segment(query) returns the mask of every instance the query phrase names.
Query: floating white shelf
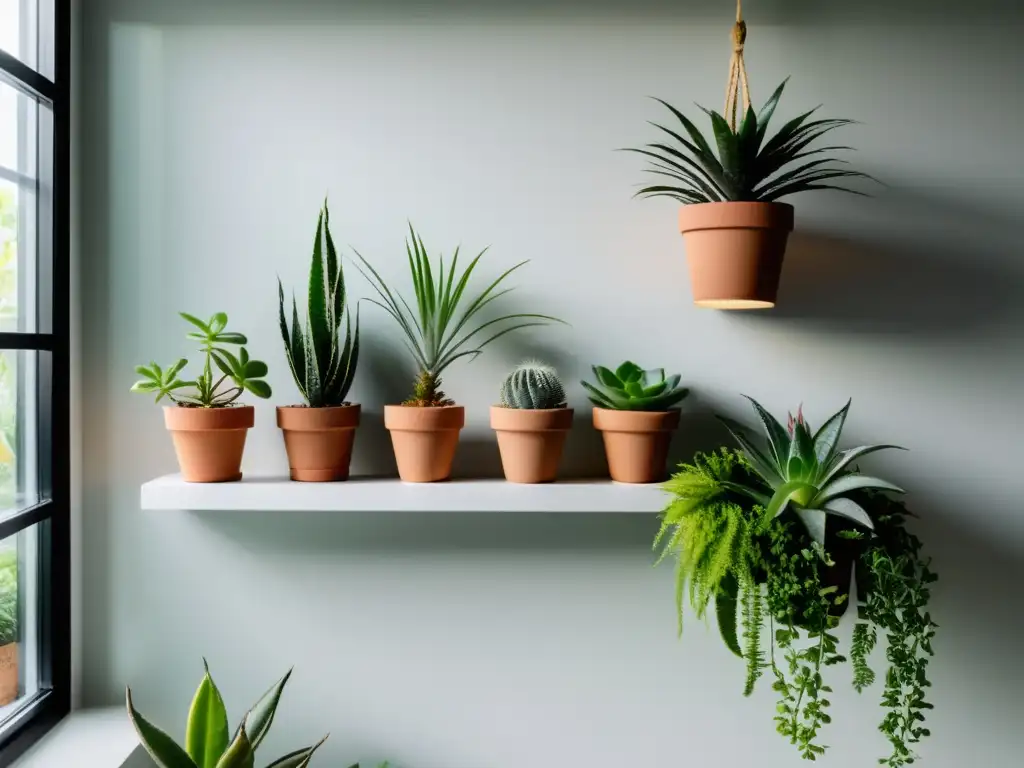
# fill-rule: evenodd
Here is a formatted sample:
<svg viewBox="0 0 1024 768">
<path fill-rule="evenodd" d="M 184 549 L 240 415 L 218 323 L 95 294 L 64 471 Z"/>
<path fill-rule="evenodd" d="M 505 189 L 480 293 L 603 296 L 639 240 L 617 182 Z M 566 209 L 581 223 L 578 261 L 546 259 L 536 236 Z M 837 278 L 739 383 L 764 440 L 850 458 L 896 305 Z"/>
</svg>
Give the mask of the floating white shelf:
<svg viewBox="0 0 1024 768">
<path fill-rule="evenodd" d="M 145 483 L 141 486 L 141 508 L 153 510 L 213 510 L 429 512 L 522 512 L 565 513 L 622 513 L 655 514 L 664 509 L 668 497 L 659 485 L 624 485 L 605 480 L 569 480 L 540 485 L 517 485 L 498 479 L 457 479 L 442 483 L 412 484 L 393 478 L 354 477 L 343 483 L 301 483 L 278 477 L 247 475 L 240 482 L 201 484 L 184 482 L 179 475 L 167 475 Z"/>
</svg>

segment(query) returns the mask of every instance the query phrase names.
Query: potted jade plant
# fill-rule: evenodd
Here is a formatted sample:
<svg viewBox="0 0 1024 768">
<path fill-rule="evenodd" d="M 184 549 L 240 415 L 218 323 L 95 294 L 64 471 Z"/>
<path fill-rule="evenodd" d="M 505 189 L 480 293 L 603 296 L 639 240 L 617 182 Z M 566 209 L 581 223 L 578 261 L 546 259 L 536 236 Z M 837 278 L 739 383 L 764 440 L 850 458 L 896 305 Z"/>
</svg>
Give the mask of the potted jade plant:
<svg viewBox="0 0 1024 768">
<path fill-rule="evenodd" d="M 19 689 L 18 618 L 18 597 L 17 550 L 13 548 L 0 553 L 0 707 L 9 704 L 17 698 Z"/>
<path fill-rule="evenodd" d="M 781 83 L 758 113 L 751 106 L 742 54 L 747 25 L 738 17 L 734 32 L 734 55 L 731 63 L 725 115 L 701 108 L 710 117 L 714 147 L 690 119 L 669 103 L 658 99 L 681 124 L 674 128 L 652 123 L 667 139 L 629 150 L 645 155 L 651 161 L 647 171 L 667 180 L 641 189 L 636 196 L 648 197 L 663 196 L 682 202 L 678 222 L 685 241 L 694 301 L 698 306 L 725 309 L 750 309 L 774 307 L 788 236 L 794 225 L 794 207 L 778 200 L 800 192 L 829 189 L 863 194 L 832 182 L 871 177 L 849 168 L 835 154 L 850 147 L 811 145 L 831 130 L 854 122 L 846 119 L 812 119 L 813 109 L 786 122 L 776 134 L 768 135 L 768 127 L 787 82 Z M 737 125 L 736 114 L 740 92 L 743 97 L 742 119 Z"/>
<path fill-rule="evenodd" d="M 505 477 L 508 481 L 520 483 L 536 483 L 551 482 L 556 478 L 566 437 L 572 425 L 573 409 L 567 407 L 563 385 L 552 367 L 533 362 L 525 362 L 508 375 L 501 388 L 500 404 L 491 407 L 491 426 L 496 432 Z"/>
<path fill-rule="evenodd" d="M 610 475 L 614 481 L 626 483 L 650 483 L 664 480 L 666 473 L 666 461 L 671 438 L 680 421 L 680 413 L 677 404 L 687 396 L 689 390 L 679 386 L 681 375 L 675 374 L 666 379 L 664 369 L 643 370 L 633 362 L 625 361 L 614 371 L 602 366 L 592 366 L 596 383 L 582 382 L 593 405 L 593 424 L 602 432 Z"/>
<path fill-rule="evenodd" d="M 164 407 L 165 423 L 172 436 L 183 479 L 189 482 L 219 482 L 241 480 L 240 466 L 247 432 L 254 424 L 253 406 L 236 404 L 245 391 L 264 399 L 271 397 L 271 387 L 263 380 L 268 370 L 264 362 L 250 358 L 245 346 L 247 339 L 243 334 L 226 330 L 228 319 L 225 313 L 216 313 L 206 322 L 190 314 L 179 314 L 196 329 L 186 334 L 189 339 L 200 342 L 204 360 L 203 369 L 195 380 L 182 380 L 179 375 L 188 362 L 183 358 L 165 369 L 155 363 L 135 369 L 144 378 L 133 385 L 132 391 L 155 394 L 157 403 L 166 397 L 171 404 Z M 237 356 L 228 346 L 239 346 Z"/>
<path fill-rule="evenodd" d="M 274 684 L 243 716 L 232 737 L 224 702 L 204 660 L 205 674 L 194 696 L 187 716 L 184 746 L 178 745 L 169 734 L 154 725 L 135 709 L 130 688 L 126 689 L 127 710 L 142 745 L 160 768 L 253 768 L 255 753 L 271 727 L 283 690 L 291 674 L 291 670 Z M 270 763 L 268 768 L 307 768 L 316 750 L 327 740 L 325 735 L 319 742 L 288 754 Z"/>
<path fill-rule="evenodd" d="M 882 704 L 885 713 L 879 728 L 891 744 L 891 753 L 878 762 L 891 768 L 914 763 L 913 745 L 929 733 L 925 723 L 928 660 L 936 627 L 928 611 L 931 583 L 937 579 L 917 537 L 905 527 L 910 514 L 904 504 L 891 496 L 902 490 L 885 480 L 861 474 L 854 463 L 872 453 L 896 446 L 870 445 L 840 451 L 839 444 L 850 403 L 814 431 L 800 413 L 785 426 L 753 402 L 767 439 L 759 446 L 742 425 L 725 420 L 742 449 L 725 448 L 698 455 L 665 485 L 671 495 L 655 545 L 677 559 L 677 609 L 681 633 L 684 596 L 701 618 L 713 600 L 723 643 L 746 663 L 745 695 L 751 694 L 758 679 L 767 672 L 778 697 L 774 718 L 778 732 L 792 743 L 805 759 L 814 760 L 824 753 L 820 730 L 831 721 L 827 668 L 850 661 L 854 689 L 862 692 L 876 680 L 868 658 L 881 638 L 887 647 Z M 850 598 L 851 576 L 857 580 L 857 617 L 848 651 L 842 653 L 836 628 Z"/>
<path fill-rule="evenodd" d="M 305 404 L 277 407 L 277 422 L 283 433 L 289 462 L 291 479 L 301 481 L 335 481 L 348 479 L 355 430 L 360 421 L 360 406 L 346 401 L 357 367 L 359 326 L 358 311 L 353 332 L 342 267 L 329 228 L 329 213 L 326 202 L 318 218 L 309 278 L 306 328 L 302 327 L 296 302 L 293 295 L 291 328 L 286 319 L 283 289 L 279 280 L 279 323 L 289 367 Z M 339 333 L 343 316 L 347 327 L 343 342 Z"/>
<path fill-rule="evenodd" d="M 546 315 L 527 313 L 509 314 L 486 320 L 477 319 L 478 313 L 491 303 L 513 289 L 495 290 L 509 275 L 527 263 L 523 261 L 505 271 L 482 291 L 471 298 L 466 293 L 473 272 L 484 252 L 477 255 L 460 274 L 457 248 L 447 268 L 442 255 L 432 268 L 424 242 L 410 226 L 410 233 L 406 245 L 416 312 L 399 292 L 391 290 L 368 261 L 356 252 L 366 271 L 361 270 L 381 298 L 370 302 L 384 309 L 400 326 L 418 369 L 412 395 L 402 405 L 385 405 L 385 424 L 391 435 L 400 477 L 406 482 L 430 482 L 448 479 L 465 416 L 464 408 L 447 397 L 441 389 L 441 373 L 458 359 L 478 357 L 486 345 L 506 334 L 523 328 L 561 321 Z"/>
</svg>

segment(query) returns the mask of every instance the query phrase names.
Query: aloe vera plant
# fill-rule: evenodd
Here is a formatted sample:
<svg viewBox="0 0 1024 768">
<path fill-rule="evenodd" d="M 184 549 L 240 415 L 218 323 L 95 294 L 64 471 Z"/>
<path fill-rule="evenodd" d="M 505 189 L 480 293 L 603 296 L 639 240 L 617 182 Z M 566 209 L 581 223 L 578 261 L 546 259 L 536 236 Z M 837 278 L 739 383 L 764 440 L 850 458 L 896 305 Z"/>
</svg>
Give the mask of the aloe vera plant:
<svg viewBox="0 0 1024 768">
<path fill-rule="evenodd" d="M 271 386 L 263 379 L 269 370 L 264 362 L 250 358 L 245 346 L 247 339 L 244 334 L 226 331 L 228 316 L 222 312 L 216 313 L 205 322 L 193 315 L 181 311 L 180 316 L 196 329 L 187 333 L 187 338 L 201 343 L 200 350 L 204 356 L 203 371 L 193 380 L 183 380 L 179 375 L 188 362 L 184 357 L 165 369 L 154 362 L 136 367 L 136 372 L 143 377 L 132 386 L 131 392 L 154 394 L 157 403 L 165 397 L 177 405 L 189 407 L 216 408 L 232 405 L 246 390 L 264 400 L 272 395 Z M 229 349 L 228 345 L 240 347 L 237 355 Z"/>
<path fill-rule="evenodd" d="M 154 725 L 135 709 L 130 688 L 126 689 L 127 710 L 142 745 L 160 768 L 253 768 L 255 753 L 271 727 L 283 690 L 291 675 L 290 670 L 279 680 L 245 713 L 234 734 L 230 736 L 228 718 L 224 702 L 204 659 L 204 676 L 192 700 L 186 724 L 185 745 L 181 746 L 167 733 Z M 269 763 L 267 768 L 307 768 L 315 752 L 327 740 L 325 735 L 319 742 L 287 754 Z"/>
<path fill-rule="evenodd" d="M 424 242 L 410 224 L 406 248 L 415 301 L 415 311 L 400 293 L 389 288 L 377 271 L 360 253 L 356 253 L 365 268 L 357 266 L 378 294 L 380 300 L 368 299 L 386 311 L 399 325 L 405 336 L 405 342 L 419 369 L 412 396 L 403 404 L 428 407 L 452 405 L 452 401 L 440 389 L 441 373 L 457 360 L 464 358 L 475 359 L 488 344 L 509 333 L 529 327 L 564 321 L 547 315 L 532 313 L 513 313 L 486 320 L 475 319 L 488 305 L 510 292 L 512 288 L 496 289 L 505 279 L 528 262 L 523 260 L 505 271 L 471 299 L 466 292 L 472 275 L 486 249 L 474 257 L 462 273 L 458 270 L 459 248 L 455 252 L 446 269 L 444 255 L 439 255 L 436 265 L 432 266 Z M 479 335 L 488 329 L 495 331 L 482 339 Z"/>
<path fill-rule="evenodd" d="M 645 186 L 635 194 L 644 197 L 668 196 L 685 204 L 732 201 L 773 201 L 795 193 L 814 190 L 833 189 L 854 194 L 864 193 L 830 182 L 842 179 L 873 179 L 865 173 L 845 168 L 846 161 L 836 157 L 835 153 L 851 149 L 846 146 L 811 147 L 813 142 L 833 130 L 855 122 L 847 119 L 810 119 L 817 108 L 791 119 L 776 133 L 766 140 L 768 127 L 788 80 L 780 85 L 758 113 L 749 106 L 741 123 L 734 130 L 720 113 L 700 107 L 710 119 L 717 153 L 694 123 L 668 102 L 658 99 L 681 124 L 682 131 L 650 123 L 670 139 L 669 143 L 657 142 L 626 150 L 641 154 L 651 160 L 646 172 L 669 179 L 674 183 Z"/>
<path fill-rule="evenodd" d="M 291 328 L 286 318 L 284 292 L 279 278 L 279 323 L 288 363 L 295 382 L 307 404 L 314 408 L 344 405 L 356 371 L 359 343 L 359 321 L 357 309 L 354 332 L 346 301 L 347 297 L 343 270 L 329 227 L 329 213 L 326 201 L 318 217 L 309 277 L 306 327 L 302 328 L 296 300 L 293 294 Z M 344 342 L 339 338 L 343 315 L 347 324 Z"/>
<path fill-rule="evenodd" d="M 667 411 L 687 396 L 689 389 L 678 386 L 682 376 L 675 374 L 666 378 L 664 369 L 644 370 L 634 363 L 626 360 L 614 372 L 602 366 L 592 366 L 596 384 L 585 381 L 580 382 L 589 393 L 590 401 L 601 408 L 616 410 L 656 411 Z"/>
<path fill-rule="evenodd" d="M 722 483 L 727 487 L 743 493 L 765 508 L 768 519 L 775 519 L 791 506 L 817 544 L 825 544 L 826 517 L 832 515 L 851 520 L 868 529 L 873 529 L 872 519 L 859 504 L 848 496 L 854 491 L 877 490 L 903 493 L 902 489 L 888 481 L 858 473 L 851 467 L 856 459 L 881 450 L 901 447 L 892 445 L 867 445 L 840 451 L 838 445 L 851 402 L 830 417 L 816 432 L 812 432 L 800 409 L 795 417 L 791 415 L 786 429 L 756 401 L 749 397 L 767 437 L 764 451 L 752 440 L 745 426 L 725 417 L 719 417 L 740 444 L 743 453 L 752 468 L 772 493 L 744 484 Z"/>
</svg>

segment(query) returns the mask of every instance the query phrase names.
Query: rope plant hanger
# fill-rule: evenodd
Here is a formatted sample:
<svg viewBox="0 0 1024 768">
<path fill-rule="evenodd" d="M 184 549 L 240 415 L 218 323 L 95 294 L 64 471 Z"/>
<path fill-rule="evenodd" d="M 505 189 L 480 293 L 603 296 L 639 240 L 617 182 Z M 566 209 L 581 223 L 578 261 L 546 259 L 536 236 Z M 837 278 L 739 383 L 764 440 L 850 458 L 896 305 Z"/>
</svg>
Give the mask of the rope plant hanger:
<svg viewBox="0 0 1024 768">
<path fill-rule="evenodd" d="M 694 300 L 698 306 L 721 309 L 753 309 L 774 307 L 789 230 L 793 228 L 794 208 L 778 201 L 785 196 L 811 190 L 834 189 L 863 194 L 834 184 L 834 179 L 866 178 L 865 174 L 845 168 L 834 154 L 846 147 L 808 147 L 830 130 L 853 122 L 845 119 L 810 119 L 815 109 L 786 122 L 773 136 L 767 132 L 787 81 L 779 85 L 760 111 L 753 110 L 744 55 L 747 32 L 741 0 L 737 0 L 735 21 L 731 31 L 731 54 L 723 114 L 700 107 L 710 120 L 712 130 L 708 138 L 681 110 L 658 98 L 680 124 L 669 127 L 653 123 L 670 140 L 632 149 L 652 161 L 646 171 L 659 177 L 657 185 L 645 186 L 636 194 L 642 197 L 670 197 L 683 204 L 678 221 L 685 240 Z"/>
</svg>

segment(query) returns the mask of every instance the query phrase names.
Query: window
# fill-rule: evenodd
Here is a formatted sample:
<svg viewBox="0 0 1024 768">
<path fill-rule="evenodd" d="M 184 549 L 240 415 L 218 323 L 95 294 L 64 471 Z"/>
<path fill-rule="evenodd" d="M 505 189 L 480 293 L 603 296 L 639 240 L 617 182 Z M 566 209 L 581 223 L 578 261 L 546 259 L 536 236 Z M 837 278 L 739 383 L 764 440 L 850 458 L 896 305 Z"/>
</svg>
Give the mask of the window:
<svg viewBox="0 0 1024 768">
<path fill-rule="evenodd" d="M 8 765 L 70 710 L 69 379 L 69 158 L 70 0 L 0 0 L 0 768 Z"/>
</svg>

